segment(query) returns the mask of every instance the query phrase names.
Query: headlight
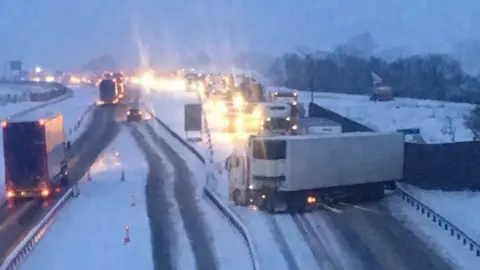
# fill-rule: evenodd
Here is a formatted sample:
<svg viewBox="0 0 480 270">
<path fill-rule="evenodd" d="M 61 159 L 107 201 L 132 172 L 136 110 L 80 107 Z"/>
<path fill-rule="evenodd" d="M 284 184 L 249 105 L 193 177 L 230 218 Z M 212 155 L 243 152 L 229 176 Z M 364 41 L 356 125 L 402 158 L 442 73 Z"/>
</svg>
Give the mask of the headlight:
<svg viewBox="0 0 480 270">
<path fill-rule="evenodd" d="M 292 128 L 292 130 L 297 130 L 297 125 L 293 125 Z"/>
<path fill-rule="evenodd" d="M 293 101 L 293 105 L 296 106 L 297 105 L 297 101 Z"/>
<path fill-rule="evenodd" d="M 235 128 L 240 130 L 241 129 L 243 125 L 242 120 L 238 119 L 235 121 Z"/>
<path fill-rule="evenodd" d="M 236 107 L 240 107 L 242 106 L 244 102 L 242 97 L 240 96 L 238 96 L 234 98 L 234 103 Z"/>
<path fill-rule="evenodd" d="M 290 117 L 286 117 L 286 120 L 289 121 L 290 121 Z"/>
<path fill-rule="evenodd" d="M 226 113 L 227 111 L 227 106 L 226 108 L 225 104 L 221 103 L 218 103 L 217 106 L 217 110 L 222 113 Z"/>
<path fill-rule="evenodd" d="M 271 121 L 271 118 L 269 117 L 265 119 L 267 120 L 265 121 Z"/>
</svg>

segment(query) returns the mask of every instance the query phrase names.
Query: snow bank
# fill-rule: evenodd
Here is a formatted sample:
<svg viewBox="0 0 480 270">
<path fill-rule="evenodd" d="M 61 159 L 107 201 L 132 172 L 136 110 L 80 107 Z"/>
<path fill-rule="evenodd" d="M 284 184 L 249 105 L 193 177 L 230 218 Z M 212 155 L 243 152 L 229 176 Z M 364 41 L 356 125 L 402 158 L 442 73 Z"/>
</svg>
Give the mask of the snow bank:
<svg viewBox="0 0 480 270">
<path fill-rule="evenodd" d="M 152 254 L 150 240 L 150 231 L 146 209 L 145 189 L 148 166 L 134 140 L 125 128 L 92 167 L 92 182 L 84 181 L 80 182 L 81 196 L 72 200 L 61 210 L 60 216 L 51 227 L 34 251 L 22 265 L 22 269 L 49 270 L 62 269 L 153 269 Z M 125 245 L 123 241 L 126 233 L 125 226 L 129 226 L 129 230 L 131 242 Z M 125 182 L 120 181 L 121 173 L 121 167 L 125 169 L 126 178 Z M 136 207 L 131 206 L 132 194 L 136 195 Z M 117 150 L 120 155 L 120 162 L 115 158 Z"/>
<path fill-rule="evenodd" d="M 468 114 L 474 105 L 463 103 L 457 103 L 429 100 L 424 100 L 405 98 L 397 98 L 393 101 L 381 102 L 373 102 L 369 100 L 369 96 L 341 94 L 337 93 L 315 92 L 313 101 L 317 104 L 351 119 L 380 131 L 394 131 L 398 129 L 409 128 L 420 128 L 421 134 L 427 143 L 440 143 L 457 141 L 468 141 L 472 140 L 472 134 L 464 125 L 464 116 Z M 299 92 L 300 102 L 305 103 L 310 102 L 310 92 Z M 268 87 L 266 91 L 285 90 L 292 90 L 284 87 Z"/>
<path fill-rule="evenodd" d="M 424 204 L 426 205 L 451 222 L 475 241 L 480 242 L 480 218 L 474 214 L 476 210 L 476 206 L 480 204 L 480 193 L 468 191 L 450 192 L 433 190 L 431 191 L 424 190 L 410 185 L 403 184 L 402 187 L 409 193 Z"/>
<path fill-rule="evenodd" d="M 478 258 L 465 246 L 447 231 L 442 227 L 428 219 L 419 211 L 413 210 L 411 206 L 402 201 L 403 200 L 395 195 L 385 200 L 384 204 L 391 210 L 392 215 L 396 217 L 400 222 L 437 252 L 438 254 L 458 267 L 457 269 L 468 270 L 474 270 L 478 269 Z M 436 205 L 438 210 L 443 209 L 449 209 L 443 212 L 450 212 L 453 208 L 457 208 L 457 215 L 466 217 L 465 213 L 473 213 L 470 210 L 465 212 L 461 205 L 455 206 L 458 201 L 454 200 L 450 201 L 440 200 Z M 413 194 L 418 199 L 420 198 L 425 199 L 423 192 L 424 191 Z M 465 224 L 474 225 L 474 223 L 464 220 Z M 416 193 L 413 189 L 408 191 L 412 193 Z M 476 204 L 480 202 L 477 197 Z M 469 201 L 471 206 L 473 201 Z M 426 203 L 428 207 L 431 204 Z M 439 210 L 438 213 L 443 214 Z M 479 229 L 477 221 L 476 225 Z M 444 216 L 448 219 L 450 217 Z"/>
</svg>

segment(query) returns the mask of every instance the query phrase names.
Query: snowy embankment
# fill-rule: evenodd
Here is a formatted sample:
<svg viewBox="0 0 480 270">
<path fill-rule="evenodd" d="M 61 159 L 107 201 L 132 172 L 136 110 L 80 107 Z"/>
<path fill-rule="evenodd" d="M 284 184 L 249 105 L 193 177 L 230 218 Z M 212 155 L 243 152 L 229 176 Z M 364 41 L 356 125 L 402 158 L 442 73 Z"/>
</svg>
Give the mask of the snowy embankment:
<svg viewBox="0 0 480 270">
<path fill-rule="evenodd" d="M 53 113 L 63 113 L 64 125 L 67 140 L 73 142 L 83 131 L 88 125 L 92 110 L 90 107 L 94 104 L 97 93 L 95 89 L 91 88 L 79 88 L 74 90 L 73 96 L 55 103 L 50 104 L 28 113 L 28 115 L 32 115 L 40 118 L 43 116 Z M 0 117 L 4 119 L 10 116 L 32 108 L 39 105 L 31 102 L 22 102 L 30 105 L 23 107 L 14 107 L 20 104 L 10 106 L 9 110 L 4 110 L 6 107 L 0 107 Z M 4 168 L 3 145 L 0 149 L 0 175 L 4 175 Z M 0 181 L 0 201 L 3 201 L 5 189 L 4 188 L 4 181 Z M 3 141 L 3 135 L 0 131 L 0 141 Z"/>
<path fill-rule="evenodd" d="M 419 128 L 423 139 L 428 143 L 440 143 L 457 141 L 468 141 L 472 140 L 472 132 L 464 126 L 464 118 L 474 106 L 470 104 L 446 102 L 430 100 L 422 100 L 406 98 L 397 98 L 393 101 L 381 102 L 374 102 L 369 100 L 369 96 L 340 94 L 336 93 L 318 92 L 314 94 L 314 102 L 319 105 L 358 122 L 378 131 L 393 131 L 406 128 Z M 302 103 L 308 104 L 310 101 L 310 93 L 301 91 L 299 96 Z M 268 87 L 269 92 L 278 89 L 290 91 L 288 88 Z"/>
<path fill-rule="evenodd" d="M 269 215 L 254 210 L 233 206 L 228 199 L 228 182 L 226 173 L 222 169 L 226 158 L 230 155 L 233 148 L 246 142 L 247 135 L 243 134 L 237 137 L 221 132 L 213 131 L 211 132 L 214 154 L 214 164 L 213 168 L 216 180 L 211 186 L 224 203 L 230 207 L 246 225 L 254 241 L 258 254 L 260 265 L 264 268 L 269 268 L 281 270 L 287 270 L 289 265 L 284 259 L 280 245 L 278 245 L 278 236 L 271 231 L 270 226 Z M 162 91 L 155 92 L 153 90 L 150 99 L 152 103 L 147 103 L 147 108 L 152 111 L 176 132 L 186 138 L 183 128 L 184 116 L 183 105 L 190 103 L 198 103 L 197 97 L 193 94 L 182 91 Z M 290 218 L 290 222 L 278 221 L 279 229 L 288 246 L 292 251 L 297 265 L 302 266 L 306 269 L 312 269 L 312 265 L 316 267 L 314 259 L 306 244 L 298 234 L 298 231 L 292 232 L 290 230 L 294 225 Z M 210 153 L 208 149 L 206 138 L 201 142 L 191 144 L 204 156 L 206 160 L 210 160 Z M 190 159 L 188 150 L 180 145 L 174 145 L 175 149 L 177 149 L 184 159 Z M 196 134 L 192 132 L 188 137 L 197 137 L 201 135 L 197 132 Z"/>
<path fill-rule="evenodd" d="M 0 84 L 0 118 L 4 119 L 14 114 L 31 108 L 40 105 L 46 102 L 34 102 L 30 100 L 30 93 L 40 93 L 50 91 L 51 87 L 43 85 L 38 85 L 32 84 L 28 85 L 18 84 Z"/>
<path fill-rule="evenodd" d="M 148 170 L 148 165 L 127 128 L 122 128 L 121 132 L 111 145 L 105 150 L 91 168 L 91 182 L 88 177 L 80 182 L 81 193 L 79 197 L 67 203 L 59 213 L 60 217 L 56 219 L 35 250 L 22 265 L 22 269 L 50 270 L 71 269 L 153 269 L 152 253 L 150 245 L 150 230 L 146 208 L 145 187 Z M 129 244 L 124 243 L 127 233 L 126 226 L 128 227 Z M 121 181 L 122 168 L 125 172 L 125 181 Z"/>
</svg>

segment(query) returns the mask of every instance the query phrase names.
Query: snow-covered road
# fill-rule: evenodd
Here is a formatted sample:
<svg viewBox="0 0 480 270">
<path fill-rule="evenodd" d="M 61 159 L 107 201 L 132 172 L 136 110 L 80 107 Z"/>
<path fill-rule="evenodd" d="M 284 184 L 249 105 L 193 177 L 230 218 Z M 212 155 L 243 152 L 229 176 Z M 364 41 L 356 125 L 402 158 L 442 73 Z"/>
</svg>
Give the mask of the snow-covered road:
<svg viewBox="0 0 480 270">
<path fill-rule="evenodd" d="M 217 183 L 215 189 L 217 195 L 223 200 L 225 204 L 228 204 L 245 224 L 253 238 L 258 252 L 260 263 L 264 268 L 283 270 L 289 269 L 289 260 L 294 260 L 299 267 L 306 269 L 316 269 L 311 266 L 316 264 L 315 259 L 304 241 L 298 238 L 298 234 L 290 232 L 288 232 L 289 226 L 281 223 L 279 225 L 284 233 L 282 235 L 291 248 L 292 246 L 293 259 L 285 258 L 282 253 L 281 248 L 277 242 L 278 235 L 271 231 L 268 222 L 267 216 L 263 213 L 256 211 L 233 206 L 228 200 L 228 184 L 225 173 L 216 171 L 216 175 Z M 145 106 L 177 133 L 181 135 L 186 133 L 183 130 L 184 113 L 183 108 L 184 104 L 191 103 L 198 103 L 197 97 L 193 94 L 182 91 L 151 91 L 150 99 L 151 103 L 145 101 Z M 214 144 L 214 160 L 217 166 L 213 167 L 220 168 L 227 156 L 231 154 L 232 148 L 245 142 L 247 134 L 236 137 L 220 132 L 212 132 L 212 140 Z M 198 162 L 197 158 L 193 155 L 184 147 L 180 143 L 172 142 L 176 150 L 185 159 L 192 163 Z M 195 146 L 200 153 L 208 160 L 209 154 L 207 147 L 204 143 L 196 143 Z M 199 136 L 199 134 L 189 134 L 189 136 Z"/>
<path fill-rule="evenodd" d="M 202 190 L 206 175 L 204 166 L 193 159 L 183 159 L 182 152 L 177 153 L 165 147 L 175 148 L 175 141 L 168 137 L 154 120 L 147 120 L 141 123 L 121 124 L 122 131 L 91 168 L 91 182 L 86 175 L 80 184 L 81 196 L 71 201 L 58 214 L 55 221 L 33 253 L 20 269 L 151 269 L 155 267 L 162 269 L 204 269 L 251 269 L 250 258 L 242 238 L 225 217 L 211 204 L 203 199 Z M 125 245 L 125 226 L 128 226 L 130 241 Z M 137 137 L 139 134 L 143 139 L 144 147 Z M 120 181 L 124 169 L 125 181 Z"/>
<path fill-rule="evenodd" d="M 153 269 L 152 254 L 150 246 L 150 232 L 146 208 L 145 185 L 148 167 L 128 130 L 124 129 L 115 140 L 103 153 L 91 168 L 91 182 L 86 176 L 80 184 L 81 195 L 77 198 L 70 201 L 59 213 L 54 223 L 34 251 L 21 267 L 21 269 L 36 269 L 40 270 L 71 269 Z M 130 242 L 125 245 L 126 227 L 128 225 Z M 125 181 L 121 180 L 122 168 L 125 172 Z"/>
</svg>

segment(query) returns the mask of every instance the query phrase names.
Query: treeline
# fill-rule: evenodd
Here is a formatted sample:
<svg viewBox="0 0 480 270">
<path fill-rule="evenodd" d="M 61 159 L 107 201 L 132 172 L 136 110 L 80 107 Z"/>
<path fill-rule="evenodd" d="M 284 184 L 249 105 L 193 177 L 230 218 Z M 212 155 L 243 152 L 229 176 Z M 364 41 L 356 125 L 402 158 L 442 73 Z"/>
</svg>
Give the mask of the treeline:
<svg viewBox="0 0 480 270">
<path fill-rule="evenodd" d="M 269 74 L 276 84 L 296 89 L 353 94 L 370 94 L 373 89 L 373 82 L 372 73 L 377 74 L 381 79 L 381 84 L 390 86 L 393 90 L 395 96 L 472 103 L 480 104 L 480 79 L 467 74 L 462 69 L 460 63 L 448 55 L 439 54 L 417 55 L 400 58 L 391 62 L 377 57 L 363 57 L 338 51 L 334 52 L 325 52 L 314 54 L 299 54 L 293 53 L 285 55 L 276 59 L 269 70 Z"/>
</svg>

